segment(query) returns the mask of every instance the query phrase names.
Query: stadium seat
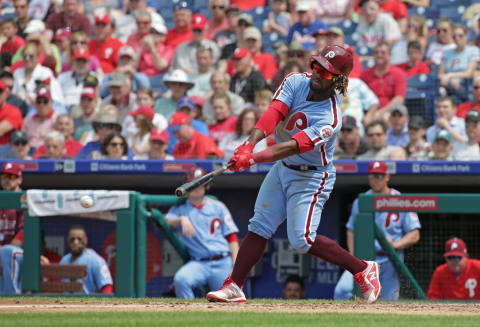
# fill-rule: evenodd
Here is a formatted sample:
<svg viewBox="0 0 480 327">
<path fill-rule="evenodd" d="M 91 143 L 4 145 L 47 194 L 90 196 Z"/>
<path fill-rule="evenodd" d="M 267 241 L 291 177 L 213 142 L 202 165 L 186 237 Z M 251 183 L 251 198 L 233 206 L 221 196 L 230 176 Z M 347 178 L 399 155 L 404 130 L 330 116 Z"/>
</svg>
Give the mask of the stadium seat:
<svg viewBox="0 0 480 327">
<path fill-rule="evenodd" d="M 420 74 L 407 79 L 407 94 L 405 102 L 411 116 L 414 115 L 421 115 L 429 122 L 433 122 L 435 117 L 435 107 L 434 109 L 435 99 L 438 94 L 439 83 L 437 78 L 431 75 Z"/>
<path fill-rule="evenodd" d="M 461 23 L 462 23 L 462 16 L 465 11 L 465 6 L 461 5 L 460 6 L 456 6 L 440 7 L 439 10 L 439 17 L 447 17 L 451 19 L 454 23 L 454 24 Z"/>
</svg>

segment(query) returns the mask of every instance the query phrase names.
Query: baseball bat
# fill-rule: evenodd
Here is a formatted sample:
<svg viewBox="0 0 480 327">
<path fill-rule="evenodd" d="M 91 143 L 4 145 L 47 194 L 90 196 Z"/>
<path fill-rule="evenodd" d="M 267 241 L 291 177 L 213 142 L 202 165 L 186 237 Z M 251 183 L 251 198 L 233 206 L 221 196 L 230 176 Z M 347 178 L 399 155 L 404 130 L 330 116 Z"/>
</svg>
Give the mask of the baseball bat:
<svg viewBox="0 0 480 327">
<path fill-rule="evenodd" d="M 206 184 L 212 181 L 215 176 L 219 175 L 235 164 L 235 162 L 231 162 L 207 174 L 192 181 L 185 183 L 178 187 L 175 191 L 175 195 L 180 198 L 186 197 L 189 193 L 198 187 Z"/>
</svg>

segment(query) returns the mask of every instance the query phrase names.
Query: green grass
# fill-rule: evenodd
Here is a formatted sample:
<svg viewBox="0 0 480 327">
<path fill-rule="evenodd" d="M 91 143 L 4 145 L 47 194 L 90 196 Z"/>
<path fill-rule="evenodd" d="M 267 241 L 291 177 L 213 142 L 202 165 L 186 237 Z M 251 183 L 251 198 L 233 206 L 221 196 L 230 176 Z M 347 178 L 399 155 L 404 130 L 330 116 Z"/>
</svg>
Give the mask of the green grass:
<svg viewBox="0 0 480 327">
<path fill-rule="evenodd" d="M 273 326 L 277 327 L 284 326 L 300 327 L 305 326 L 311 327 L 316 326 L 327 327 L 331 326 L 352 327 L 414 327 L 418 326 L 427 327 L 475 327 L 480 325 L 480 318 L 472 316 L 439 317 L 429 316 L 382 315 L 370 314 L 308 314 L 261 313 L 241 312 L 193 312 L 115 312 L 43 313 L 28 313 L 6 314 L 0 315 L 0 323 L 1 327 L 42 326 L 67 326 L 71 327 L 78 326 L 84 327 L 101 326 L 105 327 L 114 326 L 160 326 L 193 327 L 201 326 L 216 327 L 225 326 L 230 327 L 245 326 L 254 327 Z"/>
</svg>

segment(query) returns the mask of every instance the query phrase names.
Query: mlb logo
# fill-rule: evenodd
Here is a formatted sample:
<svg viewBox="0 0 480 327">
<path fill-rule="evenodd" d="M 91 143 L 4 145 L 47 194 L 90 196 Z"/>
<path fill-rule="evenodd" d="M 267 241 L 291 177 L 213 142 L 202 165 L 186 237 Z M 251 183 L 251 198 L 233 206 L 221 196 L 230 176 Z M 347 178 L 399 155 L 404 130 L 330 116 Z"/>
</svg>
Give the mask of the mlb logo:
<svg viewBox="0 0 480 327">
<path fill-rule="evenodd" d="M 327 127 L 323 127 L 320 132 L 320 136 L 324 139 L 330 138 L 333 134 L 333 129 L 329 126 L 325 126 Z"/>
</svg>

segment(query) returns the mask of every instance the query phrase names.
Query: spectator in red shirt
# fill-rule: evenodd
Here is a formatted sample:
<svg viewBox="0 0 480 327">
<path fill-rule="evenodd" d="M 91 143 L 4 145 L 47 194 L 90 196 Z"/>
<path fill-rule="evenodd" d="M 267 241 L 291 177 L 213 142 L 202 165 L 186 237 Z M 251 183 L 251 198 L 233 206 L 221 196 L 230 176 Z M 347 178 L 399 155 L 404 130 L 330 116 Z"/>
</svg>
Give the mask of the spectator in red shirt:
<svg viewBox="0 0 480 327">
<path fill-rule="evenodd" d="M 187 2 L 185 1 L 181 1 L 175 5 L 174 9 L 173 18 L 175 27 L 167 31 L 166 39 L 165 44 L 171 47 L 175 50 L 180 43 L 185 42 L 192 41 L 193 37 L 193 33 L 191 27 L 192 13 Z"/>
<path fill-rule="evenodd" d="M 433 274 L 429 289 L 426 297 L 431 300 L 480 300 L 480 260 L 473 259 L 469 258 L 465 242 L 462 239 L 454 237 L 446 241 L 445 246 L 445 251 L 444 256 L 446 263 L 437 267 Z"/>
<path fill-rule="evenodd" d="M 48 18 L 46 23 L 47 29 L 52 31 L 54 35 L 56 31 L 61 28 L 67 28 L 73 33 L 79 31 L 84 31 L 87 35 L 91 35 L 91 26 L 90 21 L 86 15 L 80 12 L 80 8 L 78 0 L 63 0 L 62 11 L 56 13 L 52 13 Z"/>
<path fill-rule="evenodd" d="M 260 7 L 264 7 L 266 4 L 266 0 L 231 0 L 229 4 L 237 6 L 240 9 L 244 11 L 250 10 L 253 9 Z"/>
<path fill-rule="evenodd" d="M 23 120 L 21 112 L 18 108 L 7 103 L 6 101 L 9 95 L 9 93 L 5 84 L 1 79 L 0 82 L 0 145 L 5 145 L 9 143 L 11 135 L 14 130 L 19 130 L 23 124 Z"/>
<path fill-rule="evenodd" d="M 211 17 L 207 22 L 206 27 L 206 38 L 213 39 L 215 35 L 219 32 L 228 28 L 229 27 L 226 15 L 226 11 L 229 5 L 229 0 L 209 0 L 209 6 Z"/>
<path fill-rule="evenodd" d="M 456 116 L 460 117 L 465 119 L 467 113 L 472 110 L 476 110 L 480 112 L 480 77 L 476 77 L 478 78 L 475 78 L 473 83 L 471 92 L 473 95 L 473 101 L 471 102 L 465 102 L 460 104 L 457 108 Z"/>
<path fill-rule="evenodd" d="M 91 40 L 88 45 L 88 48 L 91 55 L 95 55 L 100 61 L 103 72 L 106 74 L 113 72 L 117 64 L 118 52 L 123 45 L 121 41 L 112 37 L 113 29 L 109 15 L 95 16 L 95 29 L 94 27 L 95 40 Z"/>
<path fill-rule="evenodd" d="M 218 144 L 227 134 L 236 132 L 235 131 L 237 121 L 237 117 L 232 115 L 230 100 L 227 94 L 218 94 L 212 96 L 211 100 L 214 116 L 216 123 L 209 125 L 210 134 L 214 141 Z"/>
<path fill-rule="evenodd" d="M 175 136 L 179 140 L 173 149 L 173 156 L 177 159 L 195 159 L 216 158 L 223 158 L 223 152 L 218 148 L 213 140 L 208 136 L 198 133 L 191 125 L 191 120 L 189 116 L 182 112 L 176 112 L 170 118 L 169 127 Z"/>
<path fill-rule="evenodd" d="M 13 20 L 6 20 L 1 23 L 2 29 L 2 34 L 6 40 L 1 46 L 0 53 L 8 53 L 13 57 L 17 51 L 26 44 L 25 40 L 21 37 L 16 34 L 18 30 L 17 26 Z"/>
<path fill-rule="evenodd" d="M 391 14 L 394 19 L 396 20 L 399 25 L 401 32 L 403 33 L 406 31 L 408 14 L 408 9 L 406 5 L 402 1 L 396 0 L 378 0 L 379 6 L 382 11 Z"/>
<path fill-rule="evenodd" d="M 423 54 L 421 44 L 417 41 L 410 41 L 407 48 L 408 58 L 409 58 L 408 62 L 397 65 L 395 65 L 406 73 L 408 77 L 412 77 L 416 75 L 423 74 L 430 74 L 430 68 L 426 63 L 422 62 Z"/>
<path fill-rule="evenodd" d="M 391 55 L 390 48 L 387 42 L 379 42 L 374 49 L 374 57 L 375 65 L 363 71 L 360 77 L 378 97 L 380 103 L 378 109 L 374 107 L 366 113 L 364 120 L 364 124 L 368 124 L 375 120 L 382 120 L 387 122 L 391 108 L 398 104 L 402 104 L 406 95 L 406 75 L 400 68 L 391 65 L 390 61 Z"/>
<path fill-rule="evenodd" d="M 261 52 L 262 44 L 262 34 L 255 26 L 246 28 L 243 35 L 246 42 L 247 47 L 250 51 L 254 62 L 255 69 L 262 73 L 266 80 L 269 85 L 275 76 L 278 71 L 275 59 L 271 54 L 267 53 Z"/>
</svg>

